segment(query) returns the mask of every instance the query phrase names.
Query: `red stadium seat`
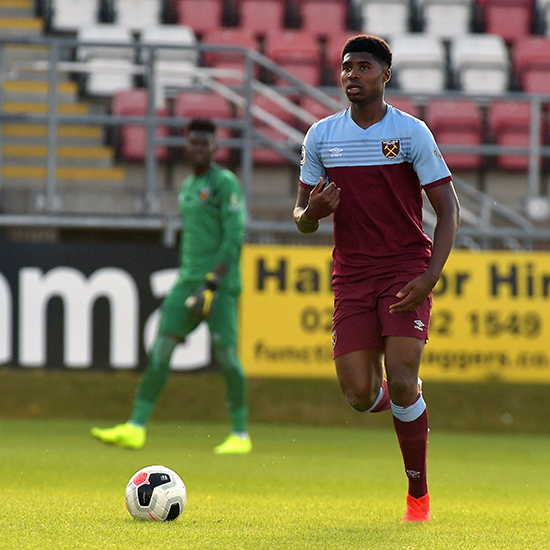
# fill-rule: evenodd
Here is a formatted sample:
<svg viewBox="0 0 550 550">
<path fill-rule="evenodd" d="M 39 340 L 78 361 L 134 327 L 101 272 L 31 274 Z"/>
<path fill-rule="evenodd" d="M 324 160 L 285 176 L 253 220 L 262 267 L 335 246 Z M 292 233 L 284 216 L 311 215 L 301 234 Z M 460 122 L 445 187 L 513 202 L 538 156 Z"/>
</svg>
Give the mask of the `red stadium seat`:
<svg viewBox="0 0 550 550">
<path fill-rule="evenodd" d="M 295 76 L 303 82 L 307 83 L 313 86 L 319 86 L 321 78 L 321 50 L 316 36 L 308 31 L 302 30 L 287 30 L 280 32 L 272 31 L 266 36 L 265 51 L 265 55 L 284 69 Z M 285 84 L 284 80 L 277 78 L 276 84 Z"/>
<path fill-rule="evenodd" d="M 254 31 L 247 28 L 237 27 L 239 28 L 230 28 L 218 29 L 208 32 L 203 38 L 203 44 L 207 44 L 227 46 L 238 46 L 246 48 L 250 50 L 257 50 L 258 46 Z M 235 51 L 220 51 L 209 51 L 203 53 L 203 60 L 206 65 L 211 67 L 223 69 L 233 69 L 243 72 L 245 69 L 244 61 L 245 59 L 244 55 Z M 227 79 L 219 79 L 224 82 Z"/>
<path fill-rule="evenodd" d="M 214 29 L 222 28 L 223 4 L 224 0 L 176 0 L 176 23 L 182 25 L 186 25 L 192 28 L 196 34 L 202 35 Z"/>
<path fill-rule="evenodd" d="M 518 40 L 514 47 L 512 55 L 513 65 L 517 75 L 518 75 L 523 91 L 530 93 L 550 93 L 550 37 L 539 37 L 532 36 Z"/>
<path fill-rule="evenodd" d="M 201 117 L 211 118 L 216 123 L 220 120 L 228 120 L 234 117 L 233 107 L 229 101 L 220 95 L 213 92 L 182 92 L 174 99 L 174 116 L 191 119 Z M 216 151 L 215 158 L 216 162 L 224 163 L 229 161 L 232 156 L 231 148 L 226 147 L 221 147 Z M 223 127 L 219 126 L 216 133 L 218 141 L 231 138 L 233 133 L 231 128 Z"/>
<path fill-rule="evenodd" d="M 238 8 L 240 15 L 240 26 L 251 30 L 259 36 L 264 36 L 269 32 L 273 30 L 279 30 L 284 28 L 284 21 L 286 5 L 284 0 L 239 0 L 238 4 Z"/>
<path fill-rule="evenodd" d="M 302 21 L 302 28 L 311 32 L 318 36 L 328 39 L 332 34 L 344 34 L 347 30 L 347 3 L 340 0 L 298 0 L 299 8 Z"/>
<path fill-rule="evenodd" d="M 429 102 L 426 108 L 424 116 L 426 122 L 434 134 L 439 146 L 443 148 L 444 145 L 478 145 L 482 143 L 482 115 L 480 107 L 474 100 L 466 99 L 436 99 Z M 446 162 L 451 170 L 476 170 L 481 168 L 483 160 L 481 154 L 469 153 L 443 153 Z"/>
<path fill-rule="evenodd" d="M 488 115 L 488 127 L 492 140 L 499 145 L 505 146 L 528 147 L 530 143 L 530 128 L 531 106 L 529 101 L 496 100 L 489 106 Z M 529 155 L 519 155 L 505 154 L 497 156 L 497 167 L 504 170 L 525 171 L 529 168 Z M 541 130 L 541 144 L 543 139 L 545 123 L 543 122 Z"/>
<path fill-rule="evenodd" d="M 147 138 L 146 127 L 142 125 L 128 124 L 120 125 L 118 140 L 119 138 L 119 150 L 123 159 L 130 161 L 143 162 L 145 158 L 147 145 Z M 148 90 L 143 88 L 138 88 L 134 89 L 120 91 L 114 94 L 111 105 L 111 110 L 113 115 L 122 116 L 146 116 L 148 107 Z M 163 161 L 167 159 L 169 150 L 167 146 L 162 145 L 157 147 L 156 152 L 156 156 L 157 160 Z M 170 129 L 166 126 L 159 126 L 156 130 L 157 137 L 167 137 Z M 167 106 L 156 111 L 157 116 L 168 116 L 169 112 Z"/>
<path fill-rule="evenodd" d="M 273 115 L 283 122 L 295 128 L 297 124 L 296 118 L 285 109 L 264 96 L 256 96 L 253 101 L 253 105 L 262 109 Z M 254 165 L 269 165 L 273 166 L 278 165 L 286 165 L 288 162 L 287 158 L 272 148 L 266 147 L 254 147 L 252 155 Z M 270 141 L 287 143 L 288 139 L 286 135 L 265 122 L 254 117 L 253 127 Z"/>
<path fill-rule="evenodd" d="M 503 37 L 507 43 L 512 43 L 522 37 L 527 36 L 531 33 L 533 6 L 534 0 L 478 0 L 477 3 L 482 8 L 483 18 L 485 23 L 484 32 L 488 34 L 496 34 Z"/>
<path fill-rule="evenodd" d="M 418 105 L 414 101 L 408 97 L 402 96 L 386 96 L 386 102 L 396 108 L 414 116 L 418 118 L 420 114 Z"/>
</svg>

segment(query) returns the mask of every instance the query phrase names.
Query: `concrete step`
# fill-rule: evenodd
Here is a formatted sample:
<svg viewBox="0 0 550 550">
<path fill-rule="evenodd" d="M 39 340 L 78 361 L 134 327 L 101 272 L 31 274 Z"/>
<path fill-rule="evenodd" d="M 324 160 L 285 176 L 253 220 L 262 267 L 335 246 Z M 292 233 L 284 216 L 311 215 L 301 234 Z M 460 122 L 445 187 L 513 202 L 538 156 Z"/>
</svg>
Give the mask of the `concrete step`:
<svg viewBox="0 0 550 550">
<path fill-rule="evenodd" d="M 2 0 L 0 3 L 0 18 L 32 18 L 34 15 L 33 0 Z"/>
<path fill-rule="evenodd" d="M 5 101 L 2 106 L 5 113 L 20 114 L 45 114 L 49 112 L 49 107 L 48 103 L 44 102 L 9 101 Z M 65 104 L 59 104 L 56 111 L 61 114 L 80 115 L 85 115 L 90 113 L 90 108 L 87 104 L 79 103 L 74 104 L 69 103 Z"/>
<path fill-rule="evenodd" d="M 108 147 L 59 146 L 57 149 L 57 162 L 59 167 L 104 168 L 110 168 L 113 163 L 113 150 Z M 48 147 L 43 145 L 5 145 L 2 149 L 3 160 L 4 164 L 10 165 L 19 164 L 26 166 L 44 166 L 48 155 Z"/>
<path fill-rule="evenodd" d="M 116 167 L 107 168 L 79 167 L 59 167 L 56 172 L 56 180 L 59 182 L 63 181 L 78 185 L 89 186 L 91 181 L 95 184 L 106 183 L 120 183 L 124 181 L 125 177 L 125 169 Z M 33 166 L 15 165 L 4 165 L 2 169 L 2 178 L 4 186 L 9 182 L 24 182 L 24 181 L 36 183 L 40 180 L 44 183 L 47 177 L 47 171 L 46 166 Z"/>
<path fill-rule="evenodd" d="M 48 129 L 46 125 L 28 124 L 5 124 L 2 129 L 3 140 L 4 144 L 21 145 L 46 145 L 48 137 Z M 101 127 L 90 125 L 60 125 L 57 129 L 57 137 L 59 145 L 98 146 L 102 144 L 103 138 L 103 131 Z"/>
<path fill-rule="evenodd" d="M 19 38 L 32 36 L 37 37 L 44 33 L 44 22 L 42 19 L 33 17 L 0 17 L 0 35 L 4 38 Z"/>
<path fill-rule="evenodd" d="M 26 101 L 33 103 L 41 103 L 46 102 L 50 87 L 49 82 L 37 81 L 11 80 L 6 80 L 2 86 L 4 100 L 10 103 Z M 78 98 L 78 85 L 73 81 L 58 82 L 57 89 L 59 103 L 75 103 Z"/>
</svg>

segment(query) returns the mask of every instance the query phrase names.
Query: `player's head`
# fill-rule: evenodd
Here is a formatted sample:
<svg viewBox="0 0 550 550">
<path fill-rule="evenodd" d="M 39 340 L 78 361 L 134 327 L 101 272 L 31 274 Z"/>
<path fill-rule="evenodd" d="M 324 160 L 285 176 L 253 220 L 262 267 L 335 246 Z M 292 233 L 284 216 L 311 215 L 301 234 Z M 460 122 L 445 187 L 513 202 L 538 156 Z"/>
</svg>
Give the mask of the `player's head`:
<svg viewBox="0 0 550 550">
<path fill-rule="evenodd" d="M 341 54 L 342 61 L 347 53 L 369 53 L 380 63 L 384 65 L 386 69 L 391 69 L 392 63 L 392 52 L 388 44 L 382 39 L 378 37 L 370 35 L 359 35 L 348 39 L 344 46 Z"/>
<path fill-rule="evenodd" d="M 195 172 L 196 173 L 201 173 L 207 170 L 211 165 L 216 147 L 216 142 L 215 138 L 216 126 L 210 119 L 204 118 L 196 118 L 191 120 L 187 128 L 187 144 L 186 148 L 189 161 Z"/>
</svg>

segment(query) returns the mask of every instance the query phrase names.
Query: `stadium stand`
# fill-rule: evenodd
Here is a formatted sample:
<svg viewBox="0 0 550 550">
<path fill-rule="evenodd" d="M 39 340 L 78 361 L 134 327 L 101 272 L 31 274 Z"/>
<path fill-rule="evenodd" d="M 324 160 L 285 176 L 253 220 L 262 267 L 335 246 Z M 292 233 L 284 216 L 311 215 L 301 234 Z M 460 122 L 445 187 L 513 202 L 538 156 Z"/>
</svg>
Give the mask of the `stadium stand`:
<svg viewBox="0 0 550 550">
<path fill-rule="evenodd" d="M 145 27 L 158 25 L 162 23 L 162 0 L 113 0 L 114 19 L 116 24 L 136 31 L 140 31 Z"/>
<path fill-rule="evenodd" d="M 418 118 L 420 115 L 420 109 L 418 105 L 409 97 L 405 96 L 395 96 L 391 95 L 393 96 L 386 97 L 386 102 L 394 107 L 414 116 Z"/>
<path fill-rule="evenodd" d="M 520 147 L 528 147 L 530 142 L 530 128 L 531 106 L 528 101 L 494 100 L 488 107 L 488 129 L 492 141 L 498 145 Z M 529 155 L 503 154 L 497 157 L 496 162 L 498 168 L 511 171 L 526 171 L 529 165 Z M 541 144 L 544 138 L 546 123 L 543 118 L 541 126 L 540 137 Z"/>
<path fill-rule="evenodd" d="M 452 145 L 480 145 L 483 141 L 483 122 L 481 109 L 476 101 L 468 99 L 433 99 L 427 103 L 424 115 L 424 119 L 433 132 L 439 146 Z M 477 170 L 481 168 L 483 160 L 481 154 L 469 153 L 458 153 L 448 152 L 443 154 L 450 170 Z"/>
<path fill-rule="evenodd" d="M 130 29 L 107 23 L 81 26 L 76 33 L 79 44 L 77 51 L 77 59 L 86 65 L 86 74 L 84 89 L 88 94 L 102 96 L 111 96 L 118 91 L 132 88 L 134 83 L 133 66 L 134 50 L 132 46 L 133 38 Z M 96 43 L 96 45 L 84 45 L 87 43 Z M 119 44 L 119 47 L 111 44 Z M 98 45 L 102 43 L 106 46 Z"/>
<path fill-rule="evenodd" d="M 193 29 L 184 25 L 160 25 L 143 28 L 140 38 L 142 45 L 155 46 L 154 65 L 155 81 L 157 85 L 156 97 L 158 102 L 156 107 L 161 107 L 164 100 L 166 88 L 171 87 L 181 88 L 190 87 L 194 81 L 193 73 L 198 63 L 198 53 L 193 47 L 198 43 Z M 150 48 L 142 50 L 141 61 L 146 63 L 149 58 Z"/>
<path fill-rule="evenodd" d="M 206 117 L 211 118 L 218 124 L 217 139 L 221 141 L 232 137 L 233 133 L 231 128 L 219 124 L 234 118 L 234 109 L 230 102 L 218 94 L 211 92 L 184 91 L 178 94 L 174 101 L 174 116 L 183 118 Z M 232 150 L 227 147 L 219 147 L 215 156 L 216 161 L 223 164 L 228 163 L 232 156 Z"/>
<path fill-rule="evenodd" d="M 347 31 L 347 15 L 348 7 L 346 1 L 338 0 L 296 0 L 299 9 L 299 13 L 301 20 L 301 28 L 310 32 L 318 37 L 325 39 L 334 34 L 341 34 Z M 330 21 L 330 25 L 326 24 Z"/>
<path fill-rule="evenodd" d="M 550 0 L 536 0 L 535 4 L 536 12 L 536 19 L 537 27 L 542 34 L 550 35 Z"/>
<path fill-rule="evenodd" d="M 520 82 L 522 90 L 529 93 L 550 93 L 550 37 L 530 36 L 518 40 L 514 46 L 512 56 L 514 68 Z"/>
<path fill-rule="evenodd" d="M 321 52 L 319 43 L 315 35 L 308 31 L 299 29 L 295 30 L 286 29 L 282 31 L 271 30 L 267 34 L 265 40 L 265 55 L 302 81 L 313 86 L 319 86 L 321 78 Z M 275 84 L 287 84 L 277 76 L 275 80 Z"/>
<path fill-rule="evenodd" d="M 446 55 L 442 40 L 437 37 L 419 33 L 404 34 L 390 38 L 389 42 L 393 52 L 393 65 L 394 75 L 401 90 L 409 92 L 425 92 L 438 93 L 444 90 L 446 86 Z"/>
<path fill-rule="evenodd" d="M 145 126 L 134 124 L 123 124 L 115 134 L 115 140 L 119 154 L 125 160 L 133 162 L 143 162 L 145 158 L 147 145 L 147 132 Z M 135 88 L 131 90 L 119 91 L 112 96 L 111 111 L 113 115 L 124 116 L 145 116 L 148 111 L 148 90 L 143 88 Z M 156 159 L 162 162 L 168 158 L 169 150 L 167 146 L 159 145 L 156 149 Z M 158 126 L 155 133 L 159 137 L 165 137 L 169 135 L 169 128 L 165 126 Z M 161 109 L 157 109 L 156 114 L 160 116 L 169 116 L 169 107 L 165 104 Z"/>
<path fill-rule="evenodd" d="M 482 11 L 484 22 L 484 32 L 488 34 L 496 34 L 502 37 L 506 42 L 511 44 L 520 38 L 531 34 L 533 9 L 533 0 L 476 0 Z"/>
<path fill-rule="evenodd" d="M 411 16 L 411 6 L 409 0 L 353 0 L 352 5 L 355 4 L 359 12 L 359 17 L 361 20 L 361 31 L 367 33 L 387 38 L 393 35 L 406 34 L 411 30 L 410 24 Z"/>
<path fill-rule="evenodd" d="M 180 25 L 184 25 L 193 29 L 196 35 L 202 36 L 204 34 L 221 28 L 223 23 L 223 12 L 224 4 L 223 0 L 175 0 L 176 23 Z"/>
<path fill-rule="evenodd" d="M 417 0 L 418 7 L 421 13 L 423 32 L 430 35 L 442 37 L 447 39 L 469 33 L 471 29 L 473 0 Z"/>
<path fill-rule="evenodd" d="M 252 50 L 258 50 L 258 43 L 254 32 L 250 29 L 238 27 L 228 28 L 214 29 L 208 32 L 203 36 L 202 43 L 207 45 L 240 46 Z M 202 56 L 203 63 L 207 66 L 220 69 L 231 69 L 240 71 L 244 71 L 244 56 L 240 53 L 236 51 L 229 51 L 217 50 L 215 51 L 205 51 Z M 232 79 L 219 78 L 218 81 L 231 83 Z"/>
<path fill-rule="evenodd" d="M 50 0 L 47 16 L 49 20 L 49 25 L 52 30 L 58 32 L 71 32 L 76 33 L 80 27 L 94 25 L 100 21 L 100 10 L 101 0 Z"/>
<path fill-rule="evenodd" d="M 450 56 L 450 62 L 455 81 L 459 88 L 467 93 L 484 94 L 501 94 L 507 91 L 509 84 L 510 63 L 507 48 L 503 38 L 497 35 L 477 34 L 469 34 L 456 37 L 451 41 Z"/>
<path fill-rule="evenodd" d="M 263 37 L 268 33 L 277 31 L 285 28 L 285 21 L 286 5 L 284 0 L 238 0 L 237 10 L 238 8 L 240 27 L 248 28 L 255 32 L 258 36 Z"/>
</svg>

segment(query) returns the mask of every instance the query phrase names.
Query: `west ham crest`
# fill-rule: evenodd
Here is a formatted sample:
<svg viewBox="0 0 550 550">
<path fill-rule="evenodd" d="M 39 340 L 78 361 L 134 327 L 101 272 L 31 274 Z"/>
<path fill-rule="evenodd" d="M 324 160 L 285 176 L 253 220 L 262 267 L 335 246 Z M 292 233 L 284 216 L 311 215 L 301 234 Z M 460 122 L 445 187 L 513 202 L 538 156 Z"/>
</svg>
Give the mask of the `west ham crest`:
<svg viewBox="0 0 550 550">
<path fill-rule="evenodd" d="M 392 140 L 386 140 L 382 141 L 382 151 L 385 156 L 390 159 L 395 158 L 398 154 L 400 150 L 400 143 L 398 139 L 394 139 Z"/>
</svg>

